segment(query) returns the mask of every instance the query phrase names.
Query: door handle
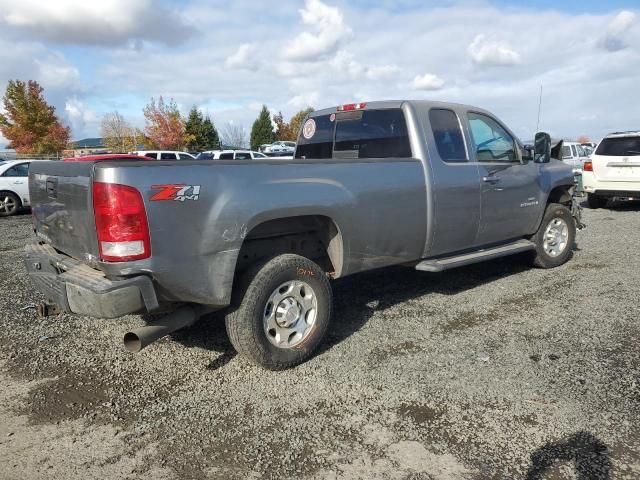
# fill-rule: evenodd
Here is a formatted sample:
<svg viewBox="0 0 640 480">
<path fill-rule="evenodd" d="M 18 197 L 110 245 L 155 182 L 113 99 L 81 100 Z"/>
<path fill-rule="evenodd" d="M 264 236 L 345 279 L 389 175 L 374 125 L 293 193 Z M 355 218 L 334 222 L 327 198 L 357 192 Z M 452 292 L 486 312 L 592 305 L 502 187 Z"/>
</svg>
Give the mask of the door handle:
<svg viewBox="0 0 640 480">
<path fill-rule="evenodd" d="M 23 181 L 14 181 L 13 184 L 22 184 L 25 182 Z"/>
<path fill-rule="evenodd" d="M 483 182 L 491 184 L 495 184 L 500 182 L 500 179 L 496 177 L 492 176 L 485 176 L 482 178 Z"/>
</svg>

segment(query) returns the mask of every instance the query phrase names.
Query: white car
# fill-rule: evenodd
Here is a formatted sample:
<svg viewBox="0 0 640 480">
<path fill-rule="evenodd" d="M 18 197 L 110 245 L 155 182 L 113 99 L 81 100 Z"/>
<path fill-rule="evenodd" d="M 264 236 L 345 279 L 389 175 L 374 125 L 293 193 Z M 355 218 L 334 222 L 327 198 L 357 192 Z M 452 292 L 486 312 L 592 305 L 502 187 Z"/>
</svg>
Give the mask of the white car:
<svg viewBox="0 0 640 480">
<path fill-rule="evenodd" d="M 16 214 L 21 208 L 30 206 L 30 200 L 28 186 L 28 175 L 30 160 L 13 160 L 11 161 L 0 161 L 0 217 L 8 216 Z"/>
<path fill-rule="evenodd" d="M 267 156 L 260 152 L 245 150 L 217 150 L 213 151 L 209 151 L 201 152 L 196 158 L 200 160 L 246 160 L 268 158 Z"/>
<path fill-rule="evenodd" d="M 583 189 L 587 193 L 588 207 L 593 208 L 600 208 L 605 206 L 608 200 L 614 197 L 620 197 L 630 199 L 635 198 L 640 199 L 640 131 L 613 133 L 605 137 L 599 144 L 589 161 L 585 162 L 582 175 Z"/>
<path fill-rule="evenodd" d="M 296 146 L 296 142 L 290 141 L 276 141 L 269 145 L 264 147 L 263 151 L 270 154 L 275 153 L 287 155 L 288 154 L 294 154 Z"/>
<path fill-rule="evenodd" d="M 588 160 L 588 154 L 582 146 L 581 144 L 574 142 L 563 142 L 562 153 L 562 161 L 567 164 L 573 168 L 574 172 L 582 171 L 584 162 Z"/>
<path fill-rule="evenodd" d="M 169 151 L 152 150 L 148 151 L 135 151 L 130 154 L 152 158 L 158 160 L 193 160 L 196 158 L 194 156 L 186 152 L 178 151 Z"/>
</svg>

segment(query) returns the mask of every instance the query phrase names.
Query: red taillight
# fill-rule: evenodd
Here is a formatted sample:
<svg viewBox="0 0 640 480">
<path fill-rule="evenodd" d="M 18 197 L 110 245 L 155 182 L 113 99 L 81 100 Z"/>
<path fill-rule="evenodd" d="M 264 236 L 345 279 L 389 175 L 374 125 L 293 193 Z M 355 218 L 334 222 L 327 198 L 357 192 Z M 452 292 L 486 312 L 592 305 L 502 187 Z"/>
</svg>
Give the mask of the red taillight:
<svg viewBox="0 0 640 480">
<path fill-rule="evenodd" d="M 586 171 L 593 172 L 593 165 L 591 161 L 585 161 L 583 165 L 583 171 Z"/>
<path fill-rule="evenodd" d="M 366 103 L 356 103 L 352 104 L 348 104 L 342 105 L 337 108 L 338 111 L 351 111 L 356 110 L 363 109 L 366 107 Z"/>
<path fill-rule="evenodd" d="M 138 190 L 132 187 L 123 185 L 93 182 L 93 203 L 95 220 L 100 257 L 103 261 L 117 262 L 137 260 L 147 258 L 151 256 L 149 231 L 143 198 Z"/>
</svg>

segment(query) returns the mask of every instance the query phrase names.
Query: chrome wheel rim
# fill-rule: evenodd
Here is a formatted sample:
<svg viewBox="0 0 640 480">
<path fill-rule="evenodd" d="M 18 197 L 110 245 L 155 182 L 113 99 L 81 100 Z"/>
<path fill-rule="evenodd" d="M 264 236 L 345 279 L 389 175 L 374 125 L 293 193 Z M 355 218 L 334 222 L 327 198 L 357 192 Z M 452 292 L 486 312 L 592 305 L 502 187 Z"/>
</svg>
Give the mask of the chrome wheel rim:
<svg viewBox="0 0 640 480">
<path fill-rule="evenodd" d="M 11 213 L 15 211 L 17 205 L 16 204 L 15 200 L 11 197 L 7 196 L 4 196 L 0 198 L 0 213 Z"/>
<path fill-rule="evenodd" d="M 556 257 L 562 254 L 567 247 L 569 235 L 569 228 L 565 220 L 558 218 L 554 218 L 548 225 L 545 230 L 543 238 L 543 249 L 550 257 Z"/>
<path fill-rule="evenodd" d="M 264 331 L 270 343 L 279 348 L 294 348 L 303 342 L 312 332 L 317 316 L 317 297 L 310 285 L 305 282 L 297 280 L 292 280 L 282 284 L 273 291 L 266 303 L 263 314 Z"/>
</svg>

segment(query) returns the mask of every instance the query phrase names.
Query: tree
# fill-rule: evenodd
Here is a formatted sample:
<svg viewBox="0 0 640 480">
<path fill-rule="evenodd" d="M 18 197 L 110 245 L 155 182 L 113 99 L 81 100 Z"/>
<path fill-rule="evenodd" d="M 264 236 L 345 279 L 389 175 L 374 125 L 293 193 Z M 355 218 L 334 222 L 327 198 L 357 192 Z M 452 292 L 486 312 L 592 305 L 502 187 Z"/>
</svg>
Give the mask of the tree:
<svg viewBox="0 0 640 480">
<path fill-rule="evenodd" d="M 258 117 L 254 122 L 251 130 L 250 143 L 252 149 L 256 151 L 261 144 L 271 144 L 275 139 L 275 135 L 271 121 L 271 115 L 265 104 L 262 109 Z"/>
<path fill-rule="evenodd" d="M 204 119 L 202 127 L 202 150 L 209 150 L 216 149 L 220 147 L 220 140 L 218 132 L 208 114 Z"/>
<path fill-rule="evenodd" d="M 136 150 L 139 143 L 142 143 L 143 139 L 139 130 L 132 127 L 117 110 L 106 114 L 103 118 L 101 128 L 101 134 L 103 138 L 104 145 L 110 150 L 115 153 L 125 153 L 131 151 Z"/>
<path fill-rule="evenodd" d="M 224 126 L 222 133 L 222 142 L 225 146 L 237 148 L 247 148 L 247 135 L 244 126 L 230 122 Z"/>
<path fill-rule="evenodd" d="M 290 129 L 292 133 L 291 141 L 296 141 L 300 131 L 303 123 L 307 116 L 314 111 L 315 108 L 309 107 L 300 111 L 294 115 L 291 119 L 289 123 Z"/>
<path fill-rule="evenodd" d="M 201 112 L 194 106 L 193 106 L 189 113 L 185 126 L 185 144 L 190 151 L 200 151 L 218 148 L 219 144 L 219 138 L 218 133 L 209 116 L 203 116 Z"/>
<path fill-rule="evenodd" d="M 591 141 L 589 137 L 585 135 L 581 135 L 583 136 L 578 137 L 577 142 L 580 143 L 590 143 Z"/>
<path fill-rule="evenodd" d="M 36 81 L 30 80 L 26 83 L 19 80 L 10 80 L 3 98 L 5 114 L 0 114 L 0 131 L 10 142 L 7 147 L 15 149 L 19 153 L 51 154 L 58 153 L 65 149 L 69 143 L 70 129 L 62 124 L 55 113 L 55 108 L 47 103 L 43 96 L 43 89 Z"/>
<path fill-rule="evenodd" d="M 294 135 L 292 131 L 289 123 L 285 122 L 282 113 L 278 112 L 274 117 L 274 122 L 276 126 L 276 131 L 275 136 L 276 140 L 282 140 L 280 141 L 289 140 L 295 141 Z"/>
<path fill-rule="evenodd" d="M 185 123 L 173 98 L 166 104 L 161 95 L 157 103 L 153 97 L 149 103 L 143 110 L 146 122 L 145 129 L 145 133 L 149 138 L 159 149 L 172 150 L 181 150 L 184 144 L 185 132 Z"/>
</svg>

